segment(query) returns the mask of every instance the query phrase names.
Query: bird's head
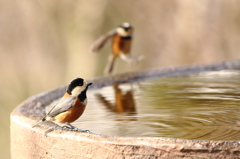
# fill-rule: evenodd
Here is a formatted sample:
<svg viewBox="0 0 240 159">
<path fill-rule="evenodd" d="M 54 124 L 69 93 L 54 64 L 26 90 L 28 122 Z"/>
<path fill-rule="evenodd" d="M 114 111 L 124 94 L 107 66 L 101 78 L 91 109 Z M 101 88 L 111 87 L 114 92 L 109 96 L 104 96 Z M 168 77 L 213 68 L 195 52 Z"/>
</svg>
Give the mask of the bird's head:
<svg viewBox="0 0 240 159">
<path fill-rule="evenodd" d="M 72 80 L 68 86 L 67 91 L 68 94 L 72 96 L 79 96 L 77 95 L 81 94 L 81 92 L 85 91 L 89 88 L 87 87 L 93 84 L 91 83 L 87 83 L 84 79 L 80 78 L 75 78 L 77 79 Z"/>
<path fill-rule="evenodd" d="M 125 22 L 121 24 L 116 30 L 117 34 L 121 36 L 122 37 L 127 37 L 132 35 L 133 33 L 133 28 L 129 23 Z"/>
</svg>

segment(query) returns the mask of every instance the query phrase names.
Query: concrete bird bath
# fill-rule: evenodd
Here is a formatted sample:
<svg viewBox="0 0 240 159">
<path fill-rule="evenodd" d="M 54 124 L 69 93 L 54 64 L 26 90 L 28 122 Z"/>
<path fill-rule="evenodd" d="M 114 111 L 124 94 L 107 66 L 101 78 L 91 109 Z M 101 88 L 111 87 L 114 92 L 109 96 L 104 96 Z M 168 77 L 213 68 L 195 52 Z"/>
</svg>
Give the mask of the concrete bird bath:
<svg viewBox="0 0 240 159">
<path fill-rule="evenodd" d="M 14 109 L 11 115 L 11 153 L 12 159 L 25 158 L 23 159 L 38 158 L 102 158 L 185 158 L 237 158 L 240 154 L 240 141 L 234 141 L 192 140 L 159 137 L 127 137 L 109 136 L 102 134 L 96 134 L 97 132 L 84 133 L 75 131 L 63 130 L 61 128 L 50 122 L 46 122 L 42 123 L 37 127 L 32 128 L 32 125 L 43 116 L 45 107 L 55 100 L 61 97 L 65 91 L 66 86 L 65 86 L 30 97 Z M 193 65 L 180 67 L 164 68 L 148 70 L 106 77 L 101 77 L 90 80 L 94 84 L 89 90 L 97 89 L 114 84 L 128 83 L 137 82 L 150 79 L 156 79 L 164 77 L 188 75 L 209 71 L 217 71 L 231 69 L 240 69 L 240 60 L 232 60 L 213 64 Z M 51 129 L 55 126 L 56 130 Z"/>
</svg>

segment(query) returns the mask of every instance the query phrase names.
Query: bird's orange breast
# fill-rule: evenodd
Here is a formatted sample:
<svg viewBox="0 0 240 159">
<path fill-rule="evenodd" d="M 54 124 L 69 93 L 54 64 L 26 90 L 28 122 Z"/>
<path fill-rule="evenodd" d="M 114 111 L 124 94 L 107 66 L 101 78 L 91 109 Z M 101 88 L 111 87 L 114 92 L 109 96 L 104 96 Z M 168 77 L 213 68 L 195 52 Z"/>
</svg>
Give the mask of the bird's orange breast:
<svg viewBox="0 0 240 159">
<path fill-rule="evenodd" d="M 121 40 L 120 44 L 120 48 L 121 52 L 125 54 L 129 54 L 130 53 L 131 45 L 131 40 L 129 39 L 125 40 Z"/>
<path fill-rule="evenodd" d="M 68 111 L 58 114 L 54 119 L 55 121 L 60 123 L 64 123 L 68 122 L 69 123 L 73 122 L 79 118 L 83 113 L 85 109 L 86 105 L 85 106 L 82 102 L 81 103 L 79 99 L 77 99 L 74 104 L 75 105 L 68 110 Z"/>
<path fill-rule="evenodd" d="M 119 35 L 115 35 L 113 38 L 112 47 L 112 51 L 114 55 L 119 56 L 120 52 L 121 52 L 120 47 L 121 37 Z"/>
<path fill-rule="evenodd" d="M 120 54 L 121 53 L 128 54 L 130 53 L 131 45 L 131 39 L 122 39 L 119 35 L 115 35 L 113 39 L 112 47 L 112 51 L 115 56 L 119 56 Z"/>
</svg>

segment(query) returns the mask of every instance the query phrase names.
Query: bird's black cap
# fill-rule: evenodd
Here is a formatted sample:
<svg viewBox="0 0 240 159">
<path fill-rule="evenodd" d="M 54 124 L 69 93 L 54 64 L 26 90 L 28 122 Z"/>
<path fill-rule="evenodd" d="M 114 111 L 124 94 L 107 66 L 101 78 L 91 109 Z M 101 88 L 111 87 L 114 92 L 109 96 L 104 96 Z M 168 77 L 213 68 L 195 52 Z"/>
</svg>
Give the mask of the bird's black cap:
<svg viewBox="0 0 240 159">
<path fill-rule="evenodd" d="M 75 78 L 77 79 L 72 80 L 69 85 L 67 89 L 67 93 L 71 95 L 72 90 L 76 87 L 79 86 L 83 86 L 84 82 L 84 79 L 80 78 Z"/>
</svg>

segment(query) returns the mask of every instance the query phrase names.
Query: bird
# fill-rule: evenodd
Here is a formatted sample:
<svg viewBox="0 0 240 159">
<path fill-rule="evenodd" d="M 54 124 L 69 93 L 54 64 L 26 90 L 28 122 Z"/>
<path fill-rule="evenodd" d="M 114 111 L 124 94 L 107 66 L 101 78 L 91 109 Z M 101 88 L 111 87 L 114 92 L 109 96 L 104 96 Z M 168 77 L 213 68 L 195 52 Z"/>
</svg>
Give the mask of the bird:
<svg viewBox="0 0 240 159">
<path fill-rule="evenodd" d="M 112 54 L 109 55 L 108 59 L 108 63 L 104 71 L 105 74 L 111 74 L 113 70 L 116 59 L 120 56 L 121 59 L 125 61 L 130 63 L 134 61 L 139 61 L 143 59 L 143 56 L 138 57 L 134 56 L 131 52 L 131 47 L 133 34 L 134 28 L 129 23 L 125 22 L 124 22 L 116 28 L 112 30 L 111 30 L 104 35 L 100 36 L 92 45 L 91 50 L 93 52 L 97 52 L 111 39 L 112 39 L 112 43 L 111 47 L 112 49 Z"/>
<path fill-rule="evenodd" d="M 83 131 L 89 131 L 87 130 L 82 130 L 77 128 L 70 124 L 71 123 L 78 119 L 83 113 L 87 104 L 87 97 L 86 93 L 88 89 L 88 87 L 93 84 L 91 83 L 87 83 L 84 79 L 80 78 L 76 78 L 71 81 L 67 88 L 66 92 L 58 102 L 54 105 L 49 110 L 41 120 L 31 127 L 34 127 L 40 123 L 41 122 L 48 121 L 52 121 L 58 124 L 58 125 L 65 124 L 67 124 L 62 127 L 67 128 L 72 130 Z"/>
</svg>

